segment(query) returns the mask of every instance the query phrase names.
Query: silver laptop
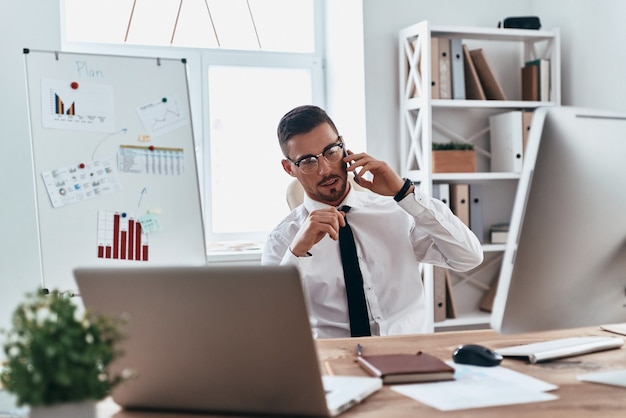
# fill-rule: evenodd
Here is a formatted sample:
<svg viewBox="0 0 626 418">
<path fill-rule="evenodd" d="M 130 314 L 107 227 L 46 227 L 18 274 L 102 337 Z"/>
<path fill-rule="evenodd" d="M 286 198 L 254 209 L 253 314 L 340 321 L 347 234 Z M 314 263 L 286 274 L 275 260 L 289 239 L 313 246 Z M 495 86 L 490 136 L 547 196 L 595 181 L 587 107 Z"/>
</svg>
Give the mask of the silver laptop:
<svg viewBox="0 0 626 418">
<path fill-rule="evenodd" d="M 112 397 L 118 404 L 127 409 L 269 414 L 280 415 L 336 416 L 381 388 L 381 379 L 359 376 L 322 376 L 298 271 L 292 266 L 237 266 L 192 267 L 78 268 L 73 272 L 85 307 L 95 312 L 118 316 L 127 315 L 128 322 L 124 329 L 127 336 L 122 345 L 125 355 L 112 366 L 113 372 L 128 369 L 136 372 L 138 377 L 122 384 L 114 390 Z"/>
</svg>

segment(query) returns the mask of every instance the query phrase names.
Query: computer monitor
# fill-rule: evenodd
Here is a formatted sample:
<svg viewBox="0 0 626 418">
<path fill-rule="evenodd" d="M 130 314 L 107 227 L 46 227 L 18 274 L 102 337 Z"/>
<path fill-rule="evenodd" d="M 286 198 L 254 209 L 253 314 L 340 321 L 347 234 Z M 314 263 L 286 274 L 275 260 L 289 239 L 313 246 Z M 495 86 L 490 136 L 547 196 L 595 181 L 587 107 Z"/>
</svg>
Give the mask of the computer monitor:
<svg viewBox="0 0 626 418">
<path fill-rule="evenodd" d="M 547 107 L 536 109 L 525 151 L 525 159 L 512 213 L 510 229 L 492 312 L 491 327 L 504 334 L 569 328 L 626 322 L 626 114 L 572 107 Z"/>
</svg>

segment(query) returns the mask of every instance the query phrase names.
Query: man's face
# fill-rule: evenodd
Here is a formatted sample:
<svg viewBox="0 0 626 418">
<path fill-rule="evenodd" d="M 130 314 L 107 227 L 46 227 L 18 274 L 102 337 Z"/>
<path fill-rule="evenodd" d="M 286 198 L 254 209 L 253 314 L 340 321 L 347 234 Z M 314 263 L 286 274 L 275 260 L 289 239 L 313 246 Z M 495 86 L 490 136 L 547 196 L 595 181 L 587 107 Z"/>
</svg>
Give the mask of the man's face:
<svg viewBox="0 0 626 418">
<path fill-rule="evenodd" d="M 317 167 L 313 172 L 306 173 L 287 159 L 282 160 L 282 164 L 285 171 L 292 176 L 297 178 L 302 185 L 306 194 L 314 200 L 336 206 L 344 199 L 348 190 L 346 165 L 341 159 L 330 164 L 323 156 L 319 156 Z M 328 123 L 323 123 L 307 133 L 292 136 L 287 144 L 287 155 L 291 161 L 297 162 L 302 158 L 308 156 L 316 156 L 324 151 L 328 146 L 341 142 L 337 135 Z M 342 157 L 344 151 L 340 150 Z"/>
</svg>

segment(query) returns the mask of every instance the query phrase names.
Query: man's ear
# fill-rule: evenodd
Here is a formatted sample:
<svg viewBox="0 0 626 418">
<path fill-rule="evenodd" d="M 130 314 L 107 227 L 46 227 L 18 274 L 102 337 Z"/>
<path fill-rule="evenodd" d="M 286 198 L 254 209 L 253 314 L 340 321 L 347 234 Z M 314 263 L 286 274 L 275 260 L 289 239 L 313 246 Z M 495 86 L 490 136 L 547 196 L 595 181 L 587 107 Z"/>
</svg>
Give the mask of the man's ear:
<svg viewBox="0 0 626 418">
<path fill-rule="evenodd" d="M 293 169 L 293 164 L 289 161 L 286 159 L 282 159 L 281 162 L 283 168 L 286 173 L 293 177 L 297 177 L 296 176 Z"/>
</svg>

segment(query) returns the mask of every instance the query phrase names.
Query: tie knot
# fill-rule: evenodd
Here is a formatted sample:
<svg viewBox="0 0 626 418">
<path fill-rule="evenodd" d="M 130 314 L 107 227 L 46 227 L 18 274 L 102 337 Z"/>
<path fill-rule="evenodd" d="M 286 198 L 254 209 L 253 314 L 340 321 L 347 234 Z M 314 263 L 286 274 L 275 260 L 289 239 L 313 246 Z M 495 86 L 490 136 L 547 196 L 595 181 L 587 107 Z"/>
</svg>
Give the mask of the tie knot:
<svg viewBox="0 0 626 418">
<path fill-rule="evenodd" d="M 350 211 L 351 207 L 347 205 L 340 206 L 338 210 L 347 213 Z"/>
</svg>

